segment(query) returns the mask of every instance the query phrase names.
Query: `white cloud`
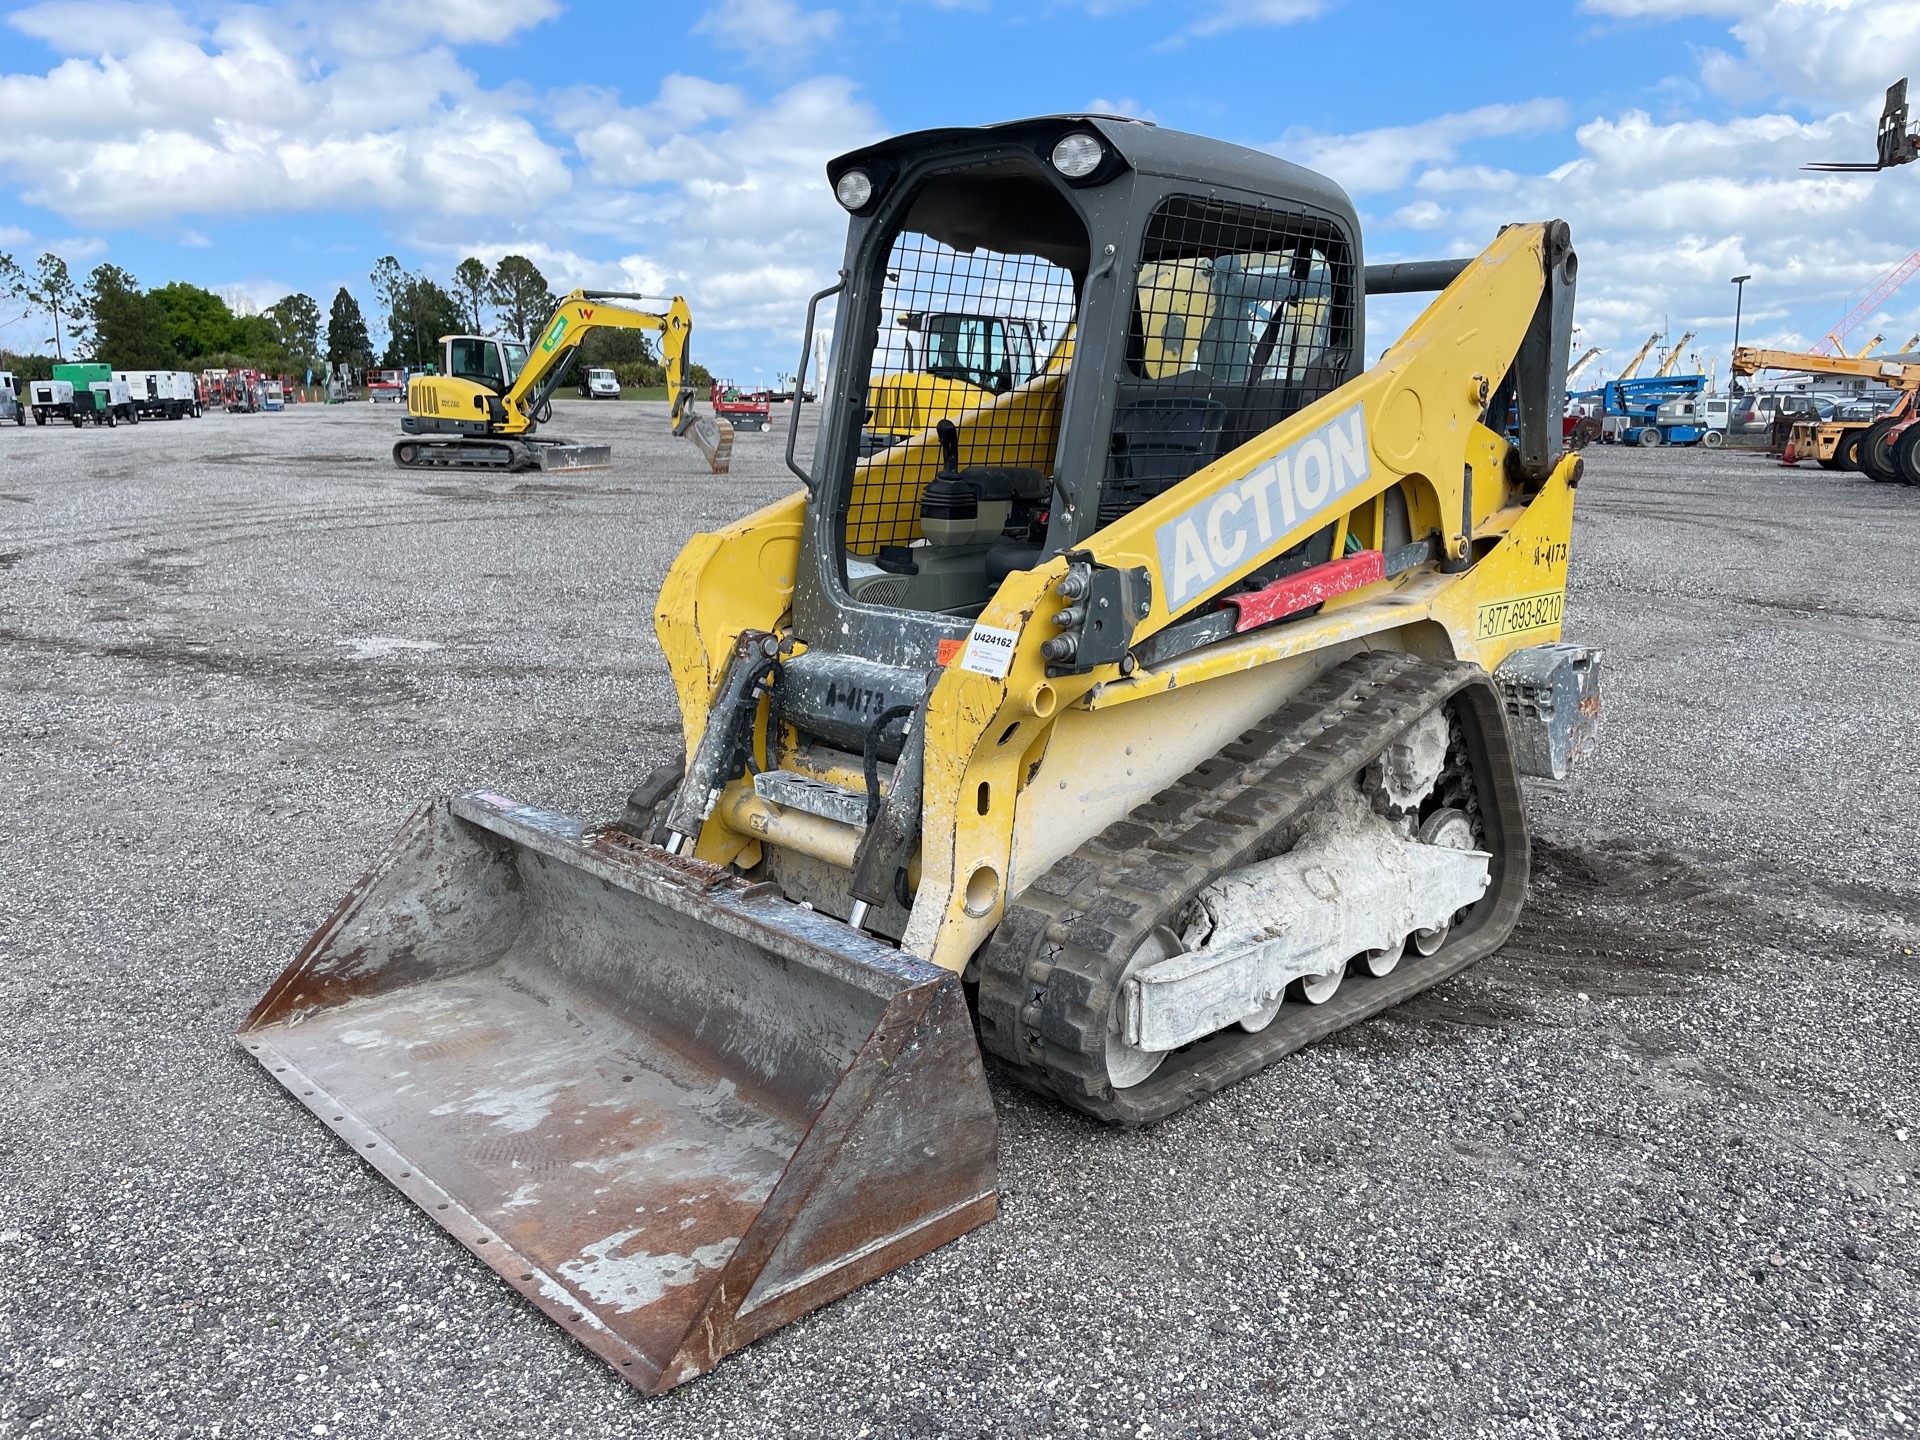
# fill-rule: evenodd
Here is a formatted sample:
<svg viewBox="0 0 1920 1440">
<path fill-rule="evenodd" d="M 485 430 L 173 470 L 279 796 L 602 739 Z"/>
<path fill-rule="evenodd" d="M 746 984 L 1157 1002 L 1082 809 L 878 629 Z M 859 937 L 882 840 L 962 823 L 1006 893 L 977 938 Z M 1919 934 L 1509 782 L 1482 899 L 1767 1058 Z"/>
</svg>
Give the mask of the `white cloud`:
<svg viewBox="0 0 1920 1440">
<path fill-rule="evenodd" d="M 1653 328 L 1702 329 L 1701 351 L 1724 348 L 1732 324 L 1734 274 L 1751 273 L 1742 340 L 1791 346 L 1810 342 L 1841 316 L 1847 292 L 1868 286 L 1910 250 L 1920 227 L 1920 200 L 1897 172 L 1887 177 L 1819 175 L 1797 167 L 1832 141 L 1827 122 L 1805 123 L 1780 115 L 1750 116 L 1722 125 L 1699 121 L 1658 124 L 1642 111 L 1579 126 L 1577 158 L 1542 175 L 1488 167 L 1433 167 L 1410 187 L 1424 198 L 1397 210 L 1388 223 L 1452 237 L 1427 253 L 1474 253 L 1508 220 L 1557 216 L 1569 221 L 1581 258 L 1579 316 L 1585 343 L 1608 345 L 1622 361 Z M 1920 291 L 1911 300 L 1890 302 L 1885 325 L 1920 324 Z"/>
<path fill-rule="evenodd" d="M 841 16 L 834 10 L 804 10 L 793 0 L 723 0 L 704 14 L 693 28 L 695 33 L 707 35 L 718 45 L 741 52 L 748 60 L 772 70 L 792 70 L 808 58 L 818 47 L 835 38 L 841 27 Z"/>
<path fill-rule="evenodd" d="M 1670 19 L 1692 16 L 1737 15 L 1751 7 L 1751 0 L 1582 0 L 1581 8 L 1590 12 L 1617 18 L 1633 19 L 1637 18 Z"/>
<path fill-rule="evenodd" d="M 105 254 L 109 248 L 105 239 L 98 236 L 72 236 L 52 240 L 46 243 L 44 248 L 73 264 L 92 259 Z"/>
<path fill-rule="evenodd" d="M 688 296 L 702 334 L 771 332 L 782 346 L 797 342 L 805 297 L 825 284 L 839 265 L 847 218 L 826 187 L 824 165 L 829 158 L 882 135 L 879 118 L 844 77 L 811 78 L 759 101 L 737 87 L 689 75 L 672 75 L 646 104 L 626 105 L 614 92 L 584 87 L 553 97 L 554 122 L 568 133 L 583 164 L 563 214 L 539 215 L 505 235 L 477 226 L 461 247 L 433 244 L 450 262 L 469 252 L 491 262 L 508 250 L 528 255 L 558 288 L 579 285 Z"/>
<path fill-rule="evenodd" d="M 1809 161 L 1869 158 L 1884 86 L 1901 73 L 1920 72 L 1920 2 L 1900 0 L 1582 0 L 1588 13 L 1654 26 L 1680 17 L 1727 18 L 1726 46 L 1674 51 L 1692 60 L 1695 76 L 1642 77 L 1643 89 L 1674 107 L 1663 119 L 1636 108 L 1590 118 L 1573 132 L 1573 153 L 1542 173 L 1484 146 L 1463 156 L 1468 141 L 1561 124 L 1555 111 L 1493 106 L 1420 124 L 1343 136 L 1290 135 L 1272 149 L 1330 172 L 1360 195 L 1380 195 L 1381 217 L 1368 220 L 1370 258 L 1384 260 L 1476 253 L 1506 222 L 1555 216 L 1568 220 L 1582 257 L 1578 314 L 1583 343 L 1606 345 L 1616 367 L 1655 329 L 1701 330 L 1695 349 L 1724 360 L 1733 322 L 1734 274 L 1749 274 L 1741 339 L 1793 348 L 1813 342 L 1920 241 L 1920 190 L 1911 174 L 1825 175 L 1801 169 Z M 1895 344 L 1920 327 L 1920 282 L 1893 297 L 1851 340 L 1884 330 Z M 1376 351 L 1418 307 L 1388 302 L 1372 307 L 1369 350 Z M 1704 98 L 1702 88 L 1734 110 L 1759 111 L 1713 121 L 1686 112 Z"/>
<path fill-rule="evenodd" d="M 1703 77 L 1717 92 L 1738 94 L 1743 88 L 1756 87 L 1765 94 L 1866 106 L 1877 116 L 1883 89 L 1894 79 L 1920 68 L 1920 5 L 1911 0 L 1707 0 L 1581 0 L 1584 11 L 1614 18 L 1664 21 L 1692 17 L 1724 17 L 1736 20 L 1729 30 L 1744 52 L 1739 58 L 1720 50 L 1707 51 L 1701 62 Z"/>
<path fill-rule="evenodd" d="M 384 207 L 464 216 L 521 210 L 565 192 L 570 180 L 564 158 L 519 111 L 520 101 L 483 89 L 445 48 L 407 49 L 405 39 L 458 38 L 480 28 L 496 38 L 553 7 L 535 2 L 519 10 L 495 0 L 457 0 L 430 21 L 389 24 L 380 53 L 365 57 L 331 48 L 333 34 L 369 17 L 361 5 L 325 12 L 329 29 L 281 21 L 270 12 L 230 7 L 199 31 L 165 7 L 130 6 L 144 18 L 122 28 L 125 8 L 105 0 L 53 0 L 10 17 L 17 29 L 61 33 L 70 56 L 45 74 L 0 75 L 1 169 L 22 183 L 27 201 L 93 224 L 134 226 L 182 216 Z"/>
<path fill-rule="evenodd" d="M 1282 26 L 1315 18 L 1331 9 L 1338 0 L 1214 0 L 1210 10 L 1186 28 L 1183 35 L 1200 38 L 1209 37 L 1240 29 Z"/>
<path fill-rule="evenodd" d="M 1784 95 L 1820 99 L 1849 105 L 1877 118 L 1886 85 L 1920 68 L 1920 4 L 1912 0 L 1777 0 L 1752 9 L 1731 28 L 1750 62 Z"/>
<path fill-rule="evenodd" d="M 8 25 L 60 54 L 123 54 L 155 39 L 191 43 L 195 37 L 194 29 L 170 5 L 137 3 L 132 0 L 51 0 L 15 11 L 7 20 Z"/>
<path fill-rule="evenodd" d="M 365 31 L 443 39 L 457 43 L 500 43 L 521 29 L 531 28 L 558 16 L 562 10 L 558 0 L 435 0 L 430 4 L 394 6 L 385 0 L 373 0 L 369 3 L 342 6 L 330 13 L 331 21 Z"/>
<path fill-rule="evenodd" d="M 1133 98 L 1113 99 L 1098 97 L 1088 101 L 1085 109 L 1087 113 L 1099 115 L 1113 115 L 1148 121 L 1157 121 L 1157 114 Z"/>
<path fill-rule="evenodd" d="M 1447 222 L 1452 213 L 1431 201 L 1423 200 L 1404 205 L 1390 217 L 1388 223 L 1396 227 L 1423 231 L 1435 229 Z"/>
<path fill-rule="evenodd" d="M 1462 146 L 1474 140 L 1552 130 L 1566 124 L 1567 110 L 1562 100 L 1535 99 L 1515 104 L 1493 104 L 1411 125 L 1388 127 L 1345 135 L 1327 135 L 1303 131 L 1290 131 L 1268 149 L 1328 175 L 1355 195 L 1396 189 L 1406 184 L 1418 167 L 1453 159 Z"/>
</svg>

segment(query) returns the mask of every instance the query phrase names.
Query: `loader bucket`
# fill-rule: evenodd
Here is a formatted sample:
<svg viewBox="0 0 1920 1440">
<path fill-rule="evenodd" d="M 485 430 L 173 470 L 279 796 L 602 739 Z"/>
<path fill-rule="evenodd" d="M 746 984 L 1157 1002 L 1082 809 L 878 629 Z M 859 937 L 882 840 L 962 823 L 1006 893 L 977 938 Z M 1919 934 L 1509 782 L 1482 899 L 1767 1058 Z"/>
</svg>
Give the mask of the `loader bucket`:
<svg viewBox="0 0 1920 1440">
<path fill-rule="evenodd" d="M 238 1033 L 243 1046 L 350 1147 L 554 1320 L 645 1392 L 656 1393 L 709 1370 L 726 1354 L 990 1219 L 996 1210 L 996 1129 L 959 978 L 720 869 L 483 792 L 426 804 L 270 989 Z"/>
</svg>

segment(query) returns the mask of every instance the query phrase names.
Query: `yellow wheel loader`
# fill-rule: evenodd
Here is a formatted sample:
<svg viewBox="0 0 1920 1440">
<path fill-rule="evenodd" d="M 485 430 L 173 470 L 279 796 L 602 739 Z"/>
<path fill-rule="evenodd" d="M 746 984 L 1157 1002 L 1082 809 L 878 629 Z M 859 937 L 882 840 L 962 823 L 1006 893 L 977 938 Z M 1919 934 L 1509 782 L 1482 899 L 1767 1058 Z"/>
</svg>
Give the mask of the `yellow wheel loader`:
<svg viewBox="0 0 1920 1440">
<path fill-rule="evenodd" d="M 996 1134 L 982 1054 L 1019 1081 L 1120 1126 L 1154 1122 L 1443 980 L 1503 944 L 1523 906 L 1530 860 L 1521 775 L 1561 776 L 1596 740 L 1601 657 L 1560 640 L 1578 457 L 1562 451 L 1561 421 L 1576 260 L 1561 222 L 1509 225 L 1477 259 L 1366 268 L 1354 208 L 1333 183 L 1271 156 L 1131 121 L 1073 115 L 905 136 L 840 157 L 827 170 L 849 222 L 834 334 L 818 439 L 794 495 L 686 545 L 660 593 L 655 622 L 681 700 L 685 759 L 638 786 L 621 818 L 592 826 L 485 791 L 427 803 L 253 1011 L 239 1039 L 319 1119 L 546 1313 L 649 1393 L 704 1372 L 731 1350 L 989 1220 L 996 1207 Z M 873 377 L 901 372 L 899 313 L 976 312 L 988 292 L 1072 317 L 1063 363 L 877 453 L 862 454 Z M 1438 290 L 1427 312 L 1368 370 L 1362 362 L 1367 291 Z"/>
<path fill-rule="evenodd" d="M 611 465 L 611 447 L 535 435 L 552 416 L 551 398 L 573 370 L 583 338 L 597 328 L 659 331 L 674 433 L 690 438 L 717 474 L 729 472 L 733 431 L 727 420 L 698 415 L 687 363 L 693 322 L 685 300 L 676 296 L 659 312 L 606 302 L 647 298 L 630 293 L 575 290 L 564 298 L 531 347 L 516 341 L 465 335 L 442 337 L 442 373 L 416 376 L 409 380 L 402 438 L 393 447 L 394 462 L 404 468 L 509 471 L 599 469 Z"/>
</svg>

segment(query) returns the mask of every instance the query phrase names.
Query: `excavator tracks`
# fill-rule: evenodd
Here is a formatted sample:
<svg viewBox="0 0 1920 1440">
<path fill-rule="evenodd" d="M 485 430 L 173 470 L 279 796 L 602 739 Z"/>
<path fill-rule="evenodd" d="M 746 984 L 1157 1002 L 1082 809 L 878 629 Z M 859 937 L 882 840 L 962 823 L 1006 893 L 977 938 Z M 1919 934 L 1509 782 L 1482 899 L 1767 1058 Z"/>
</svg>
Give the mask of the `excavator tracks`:
<svg viewBox="0 0 1920 1440">
<path fill-rule="evenodd" d="M 1369 652 L 1334 667 L 1271 717 L 1059 862 L 1012 903 L 980 959 L 978 1005 L 981 1044 L 1026 1084 L 1101 1119 L 1130 1126 L 1157 1122 L 1311 1042 L 1385 1009 L 1459 971 L 1504 943 L 1524 905 L 1529 863 L 1525 814 L 1497 691 L 1488 674 L 1473 665 L 1431 661 L 1398 652 Z M 1352 967 L 1332 998 L 1317 1006 L 1289 998 L 1271 1024 L 1255 1034 L 1231 1027 L 1174 1053 L 1143 1083 L 1116 1091 L 1105 1065 L 1108 1020 L 1118 981 L 1141 946 L 1211 880 L 1288 848 L 1307 814 L 1339 784 L 1349 782 L 1421 717 L 1440 705 L 1448 708 L 1452 746 L 1434 800 L 1467 811 L 1478 843 L 1493 855 L 1490 887 L 1430 957 L 1411 953 L 1383 978 Z"/>
<path fill-rule="evenodd" d="M 393 445 L 393 459 L 403 469 L 431 470 L 490 471 L 498 473 L 524 473 L 538 471 L 564 471 L 608 468 L 611 464 L 611 447 L 602 445 L 580 445 L 561 439 L 527 441 L 509 438 L 467 438 L 405 437 Z"/>
</svg>

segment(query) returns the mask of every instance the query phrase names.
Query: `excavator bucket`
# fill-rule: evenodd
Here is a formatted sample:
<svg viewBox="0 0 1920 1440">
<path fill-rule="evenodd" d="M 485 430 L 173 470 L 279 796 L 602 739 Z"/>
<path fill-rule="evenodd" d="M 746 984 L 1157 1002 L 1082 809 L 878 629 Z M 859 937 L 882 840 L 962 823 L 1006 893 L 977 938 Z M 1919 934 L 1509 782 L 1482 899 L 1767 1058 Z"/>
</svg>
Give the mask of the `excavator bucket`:
<svg viewBox="0 0 1920 1440">
<path fill-rule="evenodd" d="M 718 868 L 484 792 L 425 804 L 271 988 L 238 1032 L 243 1047 L 350 1147 L 543 1311 L 649 1394 L 710 1370 L 724 1355 L 989 1220 L 996 1209 L 996 1125 L 958 977 Z"/>
<path fill-rule="evenodd" d="M 725 474 L 729 472 L 734 440 L 734 429 L 730 421 L 722 417 L 700 416 L 689 410 L 676 429 L 676 433 L 683 433 L 696 445 L 708 462 L 712 473 Z"/>
</svg>

